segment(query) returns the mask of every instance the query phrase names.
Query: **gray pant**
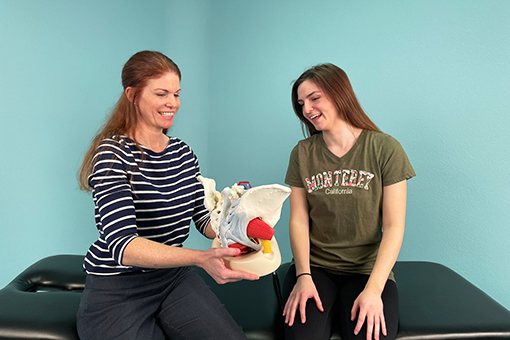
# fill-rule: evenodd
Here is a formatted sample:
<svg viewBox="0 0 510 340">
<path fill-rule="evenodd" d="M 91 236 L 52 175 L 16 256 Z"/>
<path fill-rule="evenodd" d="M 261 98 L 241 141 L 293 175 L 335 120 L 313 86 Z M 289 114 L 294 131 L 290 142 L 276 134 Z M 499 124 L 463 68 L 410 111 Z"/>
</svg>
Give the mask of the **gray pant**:
<svg viewBox="0 0 510 340">
<path fill-rule="evenodd" d="M 81 340 L 99 339 L 103 340 L 116 339 L 128 340 L 177 339 L 247 339 L 243 332 L 214 294 L 195 271 L 187 267 L 151 271 L 146 273 L 132 273 L 109 276 L 88 275 L 77 315 L 77 328 Z"/>
</svg>

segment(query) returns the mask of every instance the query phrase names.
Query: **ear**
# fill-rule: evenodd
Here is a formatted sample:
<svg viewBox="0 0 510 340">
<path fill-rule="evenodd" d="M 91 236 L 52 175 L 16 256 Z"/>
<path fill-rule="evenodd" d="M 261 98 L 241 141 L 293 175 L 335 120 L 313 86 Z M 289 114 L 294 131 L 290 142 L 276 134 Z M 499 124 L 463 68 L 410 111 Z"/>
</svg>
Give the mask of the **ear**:
<svg viewBox="0 0 510 340">
<path fill-rule="evenodd" d="M 134 97 L 133 99 L 135 91 L 134 90 L 132 87 L 127 87 L 124 92 L 128 100 L 132 103 L 133 103 Z"/>
</svg>

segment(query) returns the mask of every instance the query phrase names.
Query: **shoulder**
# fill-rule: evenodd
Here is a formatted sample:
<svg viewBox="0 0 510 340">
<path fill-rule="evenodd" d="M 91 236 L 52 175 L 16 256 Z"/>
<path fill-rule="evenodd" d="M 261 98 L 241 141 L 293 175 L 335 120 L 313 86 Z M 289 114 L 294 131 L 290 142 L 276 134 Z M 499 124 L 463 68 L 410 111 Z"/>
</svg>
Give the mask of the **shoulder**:
<svg viewBox="0 0 510 340">
<path fill-rule="evenodd" d="M 109 169 L 114 168 L 120 170 L 129 170 L 137 166 L 141 158 L 141 152 L 137 147 L 135 142 L 124 136 L 111 136 L 113 137 L 106 138 L 102 140 L 96 150 L 92 160 L 94 172 L 103 169 Z"/>
<path fill-rule="evenodd" d="M 136 166 L 136 162 L 129 140 L 122 137 L 115 136 L 103 139 L 99 144 L 96 150 L 92 161 L 93 165 L 93 173 L 99 174 L 105 171 L 109 172 L 110 170 L 123 171 L 129 169 L 133 166 Z"/>
<path fill-rule="evenodd" d="M 365 130 L 364 137 L 364 143 L 369 145 L 378 151 L 393 151 L 397 149 L 401 149 L 402 148 L 399 142 L 395 138 L 388 134 L 382 132 L 372 131 Z"/>
<path fill-rule="evenodd" d="M 405 151 L 399 142 L 393 137 L 387 134 L 379 132 L 370 132 L 367 136 L 367 140 L 372 143 L 374 152 L 380 167 L 383 171 L 384 177 L 383 185 L 387 185 L 392 184 L 404 179 L 408 179 L 416 175 L 415 173 Z"/>
<path fill-rule="evenodd" d="M 395 138 L 390 135 L 383 132 L 376 131 L 364 130 L 365 135 L 367 140 L 374 142 L 383 143 L 389 143 L 398 142 Z"/>
<path fill-rule="evenodd" d="M 184 166 L 189 166 L 198 167 L 198 159 L 191 147 L 186 143 L 180 139 L 175 137 L 170 137 L 169 143 L 166 151 L 165 158 L 172 162 L 177 162 Z"/>
<path fill-rule="evenodd" d="M 182 140 L 176 137 L 169 137 L 169 141 L 168 146 L 171 148 L 175 148 L 180 149 L 178 148 L 183 148 L 191 150 L 191 147 L 186 143 Z"/>
<path fill-rule="evenodd" d="M 319 142 L 319 138 L 322 138 L 322 133 L 318 133 L 299 141 L 297 145 L 298 146 L 302 148 L 308 148 L 314 146 Z"/>
<path fill-rule="evenodd" d="M 190 154 L 194 157 L 195 155 L 191 147 L 181 139 L 174 137 L 170 137 L 167 149 L 167 153 L 173 154 L 177 153 L 178 154 Z"/>
<path fill-rule="evenodd" d="M 124 136 L 111 136 L 113 137 L 103 139 L 97 148 L 95 153 L 95 157 L 103 157 L 106 155 L 110 155 L 110 158 L 123 158 L 121 159 L 132 158 L 133 148 L 136 148 L 136 144 L 128 138 Z"/>
<path fill-rule="evenodd" d="M 305 153 L 309 152 L 315 148 L 320 147 L 321 143 L 320 142 L 320 138 L 322 138 L 322 133 L 318 133 L 309 137 L 299 141 L 294 148 L 293 147 L 292 153 L 300 153 L 305 152 Z"/>
</svg>

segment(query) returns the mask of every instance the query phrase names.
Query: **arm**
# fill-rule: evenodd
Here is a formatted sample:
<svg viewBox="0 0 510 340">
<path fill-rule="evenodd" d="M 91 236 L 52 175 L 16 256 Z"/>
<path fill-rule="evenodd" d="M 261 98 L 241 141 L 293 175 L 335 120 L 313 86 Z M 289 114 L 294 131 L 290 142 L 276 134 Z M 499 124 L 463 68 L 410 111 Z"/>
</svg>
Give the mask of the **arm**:
<svg viewBox="0 0 510 340">
<path fill-rule="evenodd" d="M 191 265 L 202 266 L 219 284 L 244 279 L 258 279 L 256 275 L 231 270 L 226 268 L 223 261 L 223 256 L 237 255 L 238 249 L 210 249 L 206 251 L 194 250 L 171 246 L 140 237 L 137 232 L 137 224 L 132 191 L 129 181 L 129 175 L 125 169 L 124 164 L 130 164 L 131 159 L 122 152 L 116 144 L 99 153 L 91 183 L 94 188 L 94 196 L 98 209 L 101 222 L 100 226 L 109 250 L 117 263 L 127 266 L 136 266 L 148 268 L 168 268 Z M 195 211 L 194 217 L 207 237 L 214 234 L 208 222 L 208 214 L 203 206 Z"/>
<path fill-rule="evenodd" d="M 379 331 L 386 336 L 386 326 L 384 318 L 381 295 L 388 277 L 397 259 L 401 246 L 403 238 L 405 226 L 406 194 L 407 192 L 406 185 L 406 180 L 387 186 L 383 188 L 383 196 L 382 219 L 383 234 L 375 264 L 369 279 L 363 291 L 356 300 L 351 311 L 351 320 L 355 320 L 357 312 L 359 311 L 358 319 L 354 334 L 358 334 L 366 318 L 367 326 L 367 339 L 371 340 L 373 331 L 374 339 L 379 339 Z"/>
<path fill-rule="evenodd" d="M 309 233 L 309 221 L 308 204 L 305 189 L 291 186 L 290 203 L 290 218 L 289 229 L 291 246 L 296 268 L 296 275 L 304 273 L 310 273 L 310 256 Z M 293 325 L 297 309 L 299 307 L 302 323 L 306 323 L 306 316 L 305 311 L 307 300 L 311 298 L 315 300 L 318 309 L 323 311 L 322 304 L 311 276 L 307 275 L 299 277 L 285 305 L 283 314 L 285 317 L 285 321 L 289 326 Z"/>
<path fill-rule="evenodd" d="M 123 262 L 124 265 L 144 267 L 145 268 L 168 268 L 195 265 L 202 268 L 217 282 L 221 284 L 229 282 L 233 282 L 245 279 L 250 280 L 254 280 L 259 279 L 257 275 L 252 274 L 240 271 L 234 271 L 225 267 L 223 260 L 223 256 L 234 256 L 241 252 L 237 249 L 225 248 L 209 249 L 205 251 L 195 250 L 185 248 L 169 246 L 140 237 L 136 237 L 126 247 L 124 251 Z"/>
<path fill-rule="evenodd" d="M 217 236 L 215 232 L 213 231 L 212 226 L 210 220 L 209 223 L 207 225 L 206 229 L 204 233 L 205 236 L 210 239 L 214 239 Z"/>
<path fill-rule="evenodd" d="M 309 223 L 308 204 L 306 198 L 305 188 L 291 187 L 290 204 L 290 219 L 289 228 L 291 247 L 296 267 L 296 275 L 303 273 L 310 273 L 310 257 L 309 234 Z"/>
</svg>

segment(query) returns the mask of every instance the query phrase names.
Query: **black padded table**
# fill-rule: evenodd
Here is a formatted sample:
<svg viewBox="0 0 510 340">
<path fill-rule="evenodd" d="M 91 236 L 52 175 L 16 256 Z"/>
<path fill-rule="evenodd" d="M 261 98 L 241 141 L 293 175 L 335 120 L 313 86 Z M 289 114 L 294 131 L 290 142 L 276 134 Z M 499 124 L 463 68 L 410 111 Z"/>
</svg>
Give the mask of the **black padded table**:
<svg viewBox="0 0 510 340">
<path fill-rule="evenodd" d="M 428 262 L 397 262 L 394 269 L 400 296 L 400 319 L 398 339 L 407 340 L 464 339 L 510 339 L 510 312 L 474 285 L 450 269 L 440 264 Z M 23 271 L 10 283 L 0 291 L 0 340 L 26 339 L 71 340 L 78 340 L 76 329 L 76 314 L 86 275 L 82 270 L 83 255 L 57 255 L 42 259 Z M 251 340 L 280 340 L 283 336 L 283 321 L 281 315 L 282 302 L 280 288 L 290 264 L 286 262 L 274 273 L 261 278 L 257 281 L 245 281 L 218 286 L 202 269 L 195 268 L 223 303 Z M 339 330 L 334 330 L 331 339 L 340 340 Z"/>
</svg>

